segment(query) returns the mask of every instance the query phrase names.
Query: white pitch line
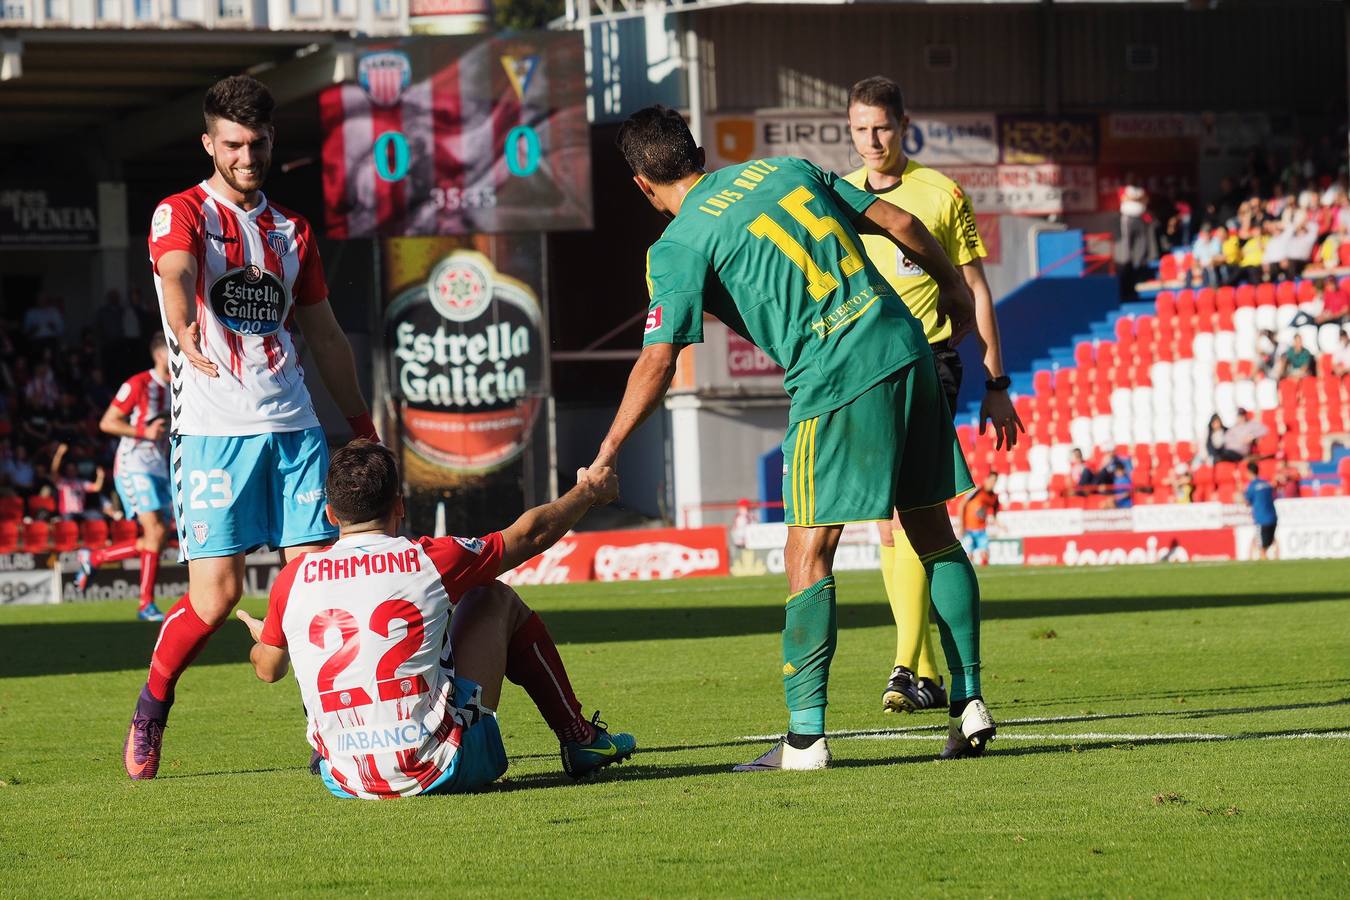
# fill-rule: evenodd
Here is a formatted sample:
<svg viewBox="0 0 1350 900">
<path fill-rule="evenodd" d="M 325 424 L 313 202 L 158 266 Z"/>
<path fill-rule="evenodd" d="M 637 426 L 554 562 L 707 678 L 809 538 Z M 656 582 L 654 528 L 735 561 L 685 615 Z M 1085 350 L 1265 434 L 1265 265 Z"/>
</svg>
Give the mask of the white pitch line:
<svg viewBox="0 0 1350 900">
<path fill-rule="evenodd" d="M 1218 741 L 1248 739 L 1275 740 L 1303 739 L 1308 740 L 1350 740 L 1350 732 L 1290 732 L 1256 736 L 1210 733 L 1154 733 L 1150 734 L 1094 732 L 1074 733 L 1038 733 L 1012 732 L 1004 730 L 994 740 L 1035 741 L 1110 741 L 1141 742 L 1179 740 L 1200 741 Z M 902 731 L 839 732 L 831 733 L 827 737 L 839 739 L 932 741 L 946 735 L 914 733 L 920 729 L 909 729 Z M 758 735 L 740 738 L 744 740 L 778 740 L 782 735 Z"/>
</svg>

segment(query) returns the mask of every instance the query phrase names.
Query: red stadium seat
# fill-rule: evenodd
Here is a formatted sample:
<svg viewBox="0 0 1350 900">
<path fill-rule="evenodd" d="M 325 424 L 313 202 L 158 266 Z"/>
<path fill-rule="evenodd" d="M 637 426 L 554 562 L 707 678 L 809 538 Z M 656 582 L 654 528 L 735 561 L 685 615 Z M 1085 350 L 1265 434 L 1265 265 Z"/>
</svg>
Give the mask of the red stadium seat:
<svg viewBox="0 0 1350 900">
<path fill-rule="evenodd" d="M 17 496 L 8 496 L 6 497 L 0 497 L 0 521 L 18 521 L 23 518 L 24 510 L 24 502 L 22 498 Z"/>
<path fill-rule="evenodd" d="M 1268 283 L 1263 283 L 1256 286 L 1256 296 L 1257 304 L 1262 306 L 1271 305 L 1277 305 L 1276 290 L 1275 285 Z"/>
<path fill-rule="evenodd" d="M 54 514 L 56 510 L 56 498 L 53 496 L 33 495 L 28 498 L 27 503 L 28 512 L 30 516 L 37 516 L 43 513 Z"/>
<path fill-rule="evenodd" d="M 1294 304 L 1298 302 L 1297 289 L 1293 281 L 1282 281 L 1276 287 L 1276 295 L 1277 303 L 1281 305 Z"/>
<path fill-rule="evenodd" d="M 1257 294 L 1255 286 L 1245 284 L 1237 287 L 1235 291 L 1235 299 L 1237 307 L 1253 307 L 1257 305 Z"/>
<path fill-rule="evenodd" d="M 1034 391 L 1037 396 L 1041 396 L 1048 397 L 1053 395 L 1052 378 L 1052 373 L 1047 370 L 1037 370 L 1033 376 L 1033 383 Z"/>
<path fill-rule="evenodd" d="M 79 523 L 68 520 L 60 520 L 55 523 L 52 532 L 54 549 L 58 552 L 69 552 L 75 550 L 79 545 Z"/>
<path fill-rule="evenodd" d="M 1194 293 L 1188 289 L 1180 291 L 1177 295 L 1176 302 L 1177 316 L 1184 322 L 1188 322 L 1194 319 L 1196 311 L 1196 307 Z"/>
<path fill-rule="evenodd" d="M 1318 496 L 1326 497 L 1337 496 L 1340 492 L 1341 484 L 1327 482 L 1320 485 L 1318 492 Z"/>
<path fill-rule="evenodd" d="M 111 528 L 111 542 L 119 544 L 135 540 L 138 535 L 138 530 L 136 520 L 119 519 L 113 521 Z"/>
<path fill-rule="evenodd" d="M 1092 366 L 1094 357 L 1092 343 L 1084 341 L 1075 345 L 1074 356 L 1076 364 L 1083 369 Z"/>
<path fill-rule="evenodd" d="M 1118 344 L 1133 344 L 1135 336 L 1134 331 L 1134 322 L 1131 317 L 1125 316 L 1115 321 L 1114 330 Z"/>
<path fill-rule="evenodd" d="M 1216 308 L 1220 313 L 1227 312 L 1231 314 L 1237 306 L 1235 289 L 1231 287 L 1226 286 L 1218 289 L 1215 296 L 1216 304 Z"/>
<path fill-rule="evenodd" d="M 1215 377 L 1217 381 L 1224 382 L 1229 382 L 1234 380 L 1234 374 L 1232 364 L 1226 361 L 1218 361 L 1215 365 Z"/>
<path fill-rule="evenodd" d="M 1304 302 L 1312 300 L 1316 295 L 1316 289 L 1313 281 L 1309 279 L 1304 279 L 1298 282 L 1297 291 L 1297 301 Z"/>
<path fill-rule="evenodd" d="M 1174 293 L 1166 290 L 1160 292 L 1155 299 L 1155 308 L 1157 312 L 1157 317 L 1164 320 L 1173 318 L 1176 314 L 1176 305 Z"/>
<path fill-rule="evenodd" d="M 1162 256 L 1159 262 L 1159 277 L 1161 281 L 1168 282 L 1176 280 L 1178 276 L 1178 262 L 1175 256 L 1169 253 Z"/>
<path fill-rule="evenodd" d="M 26 552 L 35 553 L 42 552 L 48 549 L 50 545 L 50 531 L 47 521 L 34 521 L 26 524 L 23 529 L 23 547 Z"/>
<path fill-rule="evenodd" d="M 12 553 L 17 549 L 20 531 L 19 522 L 12 520 L 0 521 L 0 553 Z"/>
<path fill-rule="evenodd" d="M 87 520 L 81 523 L 80 534 L 80 543 L 84 546 L 90 548 L 101 548 L 107 543 L 109 534 L 109 527 L 106 519 L 101 519 Z"/>
</svg>

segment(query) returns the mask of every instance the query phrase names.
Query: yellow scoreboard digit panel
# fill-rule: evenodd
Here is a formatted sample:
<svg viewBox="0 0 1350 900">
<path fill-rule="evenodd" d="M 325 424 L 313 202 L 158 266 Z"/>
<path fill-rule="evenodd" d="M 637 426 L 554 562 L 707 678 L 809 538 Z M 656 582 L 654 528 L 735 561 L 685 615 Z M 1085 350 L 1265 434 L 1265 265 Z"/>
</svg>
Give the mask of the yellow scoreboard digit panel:
<svg viewBox="0 0 1350 900">
<path fill-rule="evenodd" d="M 592 226 L 590 151 L 581 37 L 576 33 L 539 32 L 506 37 L 418 37 L 363 45 L 357 56 L 355 80 L 325 89 L 319 96 L 324 131 L 324 189 L 328 236 L 347 238 L 588 229 Z"/>
</svg>

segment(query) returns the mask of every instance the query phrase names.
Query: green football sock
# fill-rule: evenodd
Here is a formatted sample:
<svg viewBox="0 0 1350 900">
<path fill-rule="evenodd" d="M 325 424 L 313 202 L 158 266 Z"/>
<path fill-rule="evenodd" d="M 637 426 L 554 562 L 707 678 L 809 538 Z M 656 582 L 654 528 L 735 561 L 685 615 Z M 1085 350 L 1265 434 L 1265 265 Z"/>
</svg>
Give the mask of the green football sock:
<svg viewBox="0 0 1350 900">
<path fill-rule="evenodd" d="M 923 557 L 923 564 L 928 576 L 932 602 L 932 609 L 938 625 L 942 644 L 952 677 L 949 696 L 954 703 L 980 694 L 980 598 L 975 569 L 959 543 Z"/>
<path fill-rule="evenodd" d="M 789 712 L 789 731 L 803 735 L 823 734 L 829 670 L 836 646 L 837 633 L 834 578 L 830 576 L 789 597 L 786 604 L 783 637 L 783 673 L 786 702 Z"/>
</svg>

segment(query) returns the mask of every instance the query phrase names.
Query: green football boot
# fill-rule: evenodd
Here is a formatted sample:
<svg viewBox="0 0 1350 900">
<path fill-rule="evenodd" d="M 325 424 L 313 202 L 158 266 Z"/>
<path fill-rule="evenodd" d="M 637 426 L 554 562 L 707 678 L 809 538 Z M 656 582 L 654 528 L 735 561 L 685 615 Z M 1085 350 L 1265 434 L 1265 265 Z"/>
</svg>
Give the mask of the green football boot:
<svg viewBox="0 0 1350 900">
<path fill-rule="evenodd" d="M 605 767 L 629 758 L 637 749 L 636 739 L 630 734 L 620 733 L 611 735 L 607 730 L 607 725 L 599 719 L 598 710 L 590 721 L 596 733 L 593 740 L 588 743 L 569 741 L 559 745 L 564 772 L 574 779 L 581 779 Z"/>
</svg>

